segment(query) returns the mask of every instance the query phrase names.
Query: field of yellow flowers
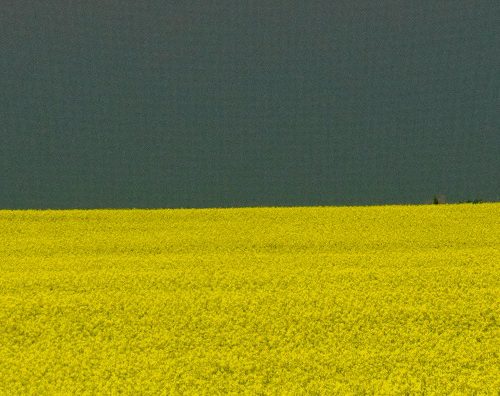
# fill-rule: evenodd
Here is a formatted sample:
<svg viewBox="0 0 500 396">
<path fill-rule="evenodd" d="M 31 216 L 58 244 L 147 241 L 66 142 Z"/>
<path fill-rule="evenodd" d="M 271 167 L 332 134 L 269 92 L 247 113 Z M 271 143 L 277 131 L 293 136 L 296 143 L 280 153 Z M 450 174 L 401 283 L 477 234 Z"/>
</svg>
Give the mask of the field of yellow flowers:
<svg viewBox="0 0 500 396">
<path fill-rule="evenodd" d="M 500 203 L 403 206 L 135 210 L 0 211 L 0 394 L 211 394 L 497 394 L 500 389 Z"/>
</svg>

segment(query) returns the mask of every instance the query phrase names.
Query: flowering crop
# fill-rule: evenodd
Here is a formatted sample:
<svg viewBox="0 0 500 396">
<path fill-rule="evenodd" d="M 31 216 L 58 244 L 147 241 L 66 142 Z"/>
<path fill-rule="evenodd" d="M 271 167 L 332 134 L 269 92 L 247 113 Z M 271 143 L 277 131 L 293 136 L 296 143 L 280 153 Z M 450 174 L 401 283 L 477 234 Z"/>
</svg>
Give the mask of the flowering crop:
<svg viewBox="0 0 500 396">
<path fill-rule="evenodd" d="M 500 298 L 500 204 L 361 207 L 332 207 L 136 210 L 0 211 L 0 395 L 61 393 L 192 394 L 498 394 L 500 387 L 499 328 Z"/>
</svg>

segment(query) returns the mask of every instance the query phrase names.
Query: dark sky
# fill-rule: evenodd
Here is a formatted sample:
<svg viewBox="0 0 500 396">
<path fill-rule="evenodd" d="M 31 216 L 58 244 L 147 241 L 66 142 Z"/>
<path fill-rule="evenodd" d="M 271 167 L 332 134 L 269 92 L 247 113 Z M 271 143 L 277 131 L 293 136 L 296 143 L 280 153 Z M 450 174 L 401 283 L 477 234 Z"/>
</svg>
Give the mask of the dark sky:
<svg viewBox="0 0 500 396">
<path fill-rule="evenodd" d="M 0 208 L 195 207 L 389 204 L 394 203 L 424 203 L 441 193 L 454 202 L 467 199 L 500 200 L 500 4 L 499 0 L 350 1 L 208 1 L 136 1 L 2 0 L 0 12 Z"/>
</svg>

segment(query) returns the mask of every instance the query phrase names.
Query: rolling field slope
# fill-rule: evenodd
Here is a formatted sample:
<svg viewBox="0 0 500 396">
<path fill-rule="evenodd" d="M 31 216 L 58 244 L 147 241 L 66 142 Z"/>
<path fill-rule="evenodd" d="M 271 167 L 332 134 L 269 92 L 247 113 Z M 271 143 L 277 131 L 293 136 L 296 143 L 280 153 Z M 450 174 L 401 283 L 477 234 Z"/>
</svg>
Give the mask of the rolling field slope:
<svg viewBox="0 0 500 396">
<path fill-rule="evenodd" d="M 0 211 L 0 394 L 106 393 L 147 394 L 225 394 L 233 392 L 252 394 L 419 394 L 498 394 L 500 387 L 500 204 L 357 207 L 332 207 L 147 210 Z"/>
</svg>

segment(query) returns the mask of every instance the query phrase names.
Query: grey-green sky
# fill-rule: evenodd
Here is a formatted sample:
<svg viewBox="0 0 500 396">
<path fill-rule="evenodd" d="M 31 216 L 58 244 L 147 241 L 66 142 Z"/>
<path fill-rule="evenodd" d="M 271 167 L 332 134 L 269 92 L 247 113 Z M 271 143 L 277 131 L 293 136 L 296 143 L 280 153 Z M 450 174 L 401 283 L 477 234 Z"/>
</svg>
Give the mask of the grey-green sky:
<svg viewBox="0 0 500 396">
<path fill-rule="evenodd" d="M 207 1 L 78 1 L 56 0 L 40 1 L 11 0 L 0 3 L 0 208 L 193 207 L 426 203 L 436 194 L 445 194 L 449 202 L 471 199 L 500 200 L 500 4 L 499 0 L 350 1 Z"/>
</svg>

